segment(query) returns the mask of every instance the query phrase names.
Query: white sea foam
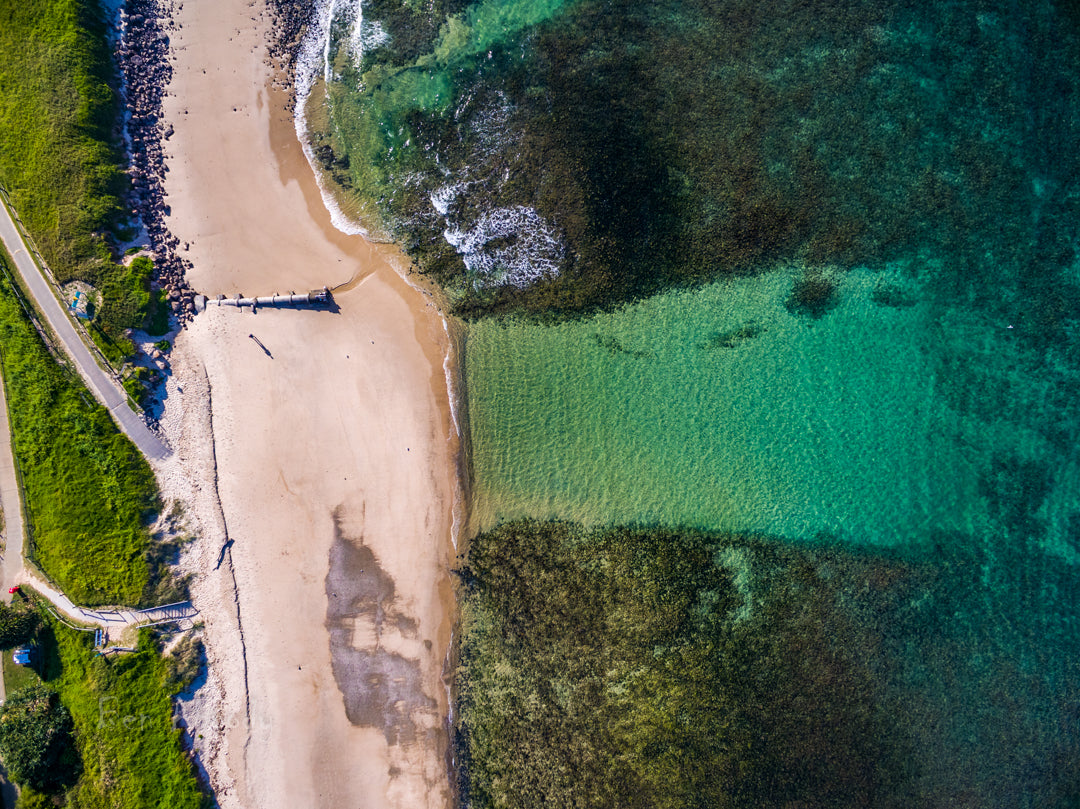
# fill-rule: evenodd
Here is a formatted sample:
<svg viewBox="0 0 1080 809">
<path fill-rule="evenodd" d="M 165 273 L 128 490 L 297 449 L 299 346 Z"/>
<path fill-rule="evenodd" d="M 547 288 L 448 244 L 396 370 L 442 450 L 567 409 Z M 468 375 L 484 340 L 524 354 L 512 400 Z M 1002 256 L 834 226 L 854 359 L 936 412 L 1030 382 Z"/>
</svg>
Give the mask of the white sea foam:
<svg viewBox="0 0 1080 809">
<path fill-rule="evenodd" d="M 456 249 L 479 286 L 511 285 L 521 289 L 541 279 L 558 276 L 565 248 L 555 228 L 533 208 L 519 205 L 500 207 L 484 212 L 471 224 L 455 222 L 451 210 L 455 201 L 472 185 L 482 181 L 471 179 L 452 182 L 438 188 L 429 196 L 433 209 L 446 220 L 445 240 Z M 470 133 L 472 146 L 471 175 L 475 177 L 494 170 L 490 157 L 507 152 L 508 137 L 514 106 L 504 93 L 498 92 L 494 98 L 477 108 L 472 92 L 463 97 L 454 111 L 455 119 Z"/>
<path fill-rule="evenodd" d="M 312 16 L 312 21 L 301 44 L 298 57 L 296 82 L 298 94 L 309 94 L 315 76 L 321 73 L 327 83 L 333 80 L 333 54 L 336 43 L 333 34 L 335 29 L 349 31 L 344 40 L 344 46 L 354 65 L 359 66 L 365 52 L 388 44 L 391 38 L 379 21 L 364 20 L 362 0 L 315 0 L 315 9 Z"/>
<path fill-rule="evenodd" d="M 458 399 L 454 384 L 454 345 L 446 318 L 442 316 L 442 322 L 448 346 L 443 362 L 444 375 L 448 398 L 451 419 L 457 441 L 461 442 L 463 438 L 461 427 L 458 415 Z M 451 508 L 452 519 L 451 532 L 451 541 L 455 551 L 458 551 L 458 538 L 462 529 L 465 506 L 463 489 L 459 486 L 456 491 Z"/>
<path fill-rule="evenodd" d="M 344 39 L 345 48 L 354 65 L 359 67 L 365 51 L 385 45 L 390 41 L 389 35 L 378 21 L 369 21 L 364 19 L 361 0 L 332 0 L 329 12 L 327 29 L 328 35 L 324 41 L 324 76 L 328 82 L 331 78 L 330 67 L 330 53 L 332 49 L 333 30 L 336 25 L 348 30 L 348 35 Z"/>
<path fill-rule="evenodd" d="M 444 217 L 448 215 L 450 207 L 457 198 L 466 188 L 468 184 L 461 182 L 456 182 L 441 187 L 432 192 L 429 198 L 433 207 L 437 213 Z"/>
<path fill-rule="evenodd" d="M 454 727 L 454 703 L 451 684 L 451 678 L 444 676 L 444 687 L 447 699 L 448 712 L 447 721 L 447 728 L 452 731 Z M 444 671 L 448 672 L 452 671 L 454 640 L 454 632 L 452 628 L 444 661 Z"/>
<path fill-rule="evenodd" d="M 455 433 L 460 440 L 462 436 L 457 410 L 457 403 L 453 381 L 453 364 L 452 360 L 453 348 L 448 321 L 442 316 L 442 323 L 448 342 L 448 349 L 443 364 L 444 373 L 450 407 L 450 414 Z"/>
<path fill-rule="evenodd" d="M 469 128 L 476 137 L 477 144 L 476 149 L 479 159 L 485 159 L 501 149 L 506 144 L 510 121 L 514 106 L 501 90 L 496 95 L 496 100 L 494 104 L 486 106 L 476 113 L 469 122 Z"/>
<path fill-rule="evenodd" d="M 364 52 L 372 50 L 389 44 L 391 38 L 379 21 L 366 21 L 359 12 L 350 37 L 350 53 L 353 57 L 355 66 L 359 67 Z"/>
<path fill-rule="evenodd" d="M 340 14 L 352 24 L 352 30 L 362 30 L 361 0 L 315 0 L 315 9 L 309 26 L 298 50 L 294 79 L 296 98 L 294 125 L 298 139 L 314 175 L 324 204 L 330 214 L 332 224 L 339 230 L 350 235 L 370 236 L 369 231 L 344 213 L 336 199 L 325 184 L 309 140 L 309 132 L 305 110 L 317 78 L 321 75 L 327 84 L 333 79 L 331 64 L 332 39 L 331 34 L 336 15 Z M 358 40 L 358 46 L 363 47 L 363 37 Z"/>
<path fill-rule="evenodd" d="M 529 206 L 509 206 L 492 210 L 481 215 L 473 226 L 464 230 L 450 226 L 444 233 L 444 239 L 461 255 L 466 266 L 482 284 L 489 286 L 510 285 L 522 288 L 544 278 L 558 276 L 564 248 L 553 226 Z"/>
</svg>

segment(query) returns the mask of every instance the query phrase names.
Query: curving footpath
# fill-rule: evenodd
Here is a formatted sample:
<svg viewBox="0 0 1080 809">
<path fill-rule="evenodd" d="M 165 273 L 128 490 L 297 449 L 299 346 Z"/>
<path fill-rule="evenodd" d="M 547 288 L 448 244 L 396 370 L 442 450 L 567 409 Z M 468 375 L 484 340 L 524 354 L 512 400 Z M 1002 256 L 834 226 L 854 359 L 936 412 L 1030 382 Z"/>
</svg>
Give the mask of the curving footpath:
<svg viewBox="0 0 1080 809">
<path fill-rule="evenodd" d="M 131 626 L 145 626 L 157 623 L 193 621 L 199 612 L 187 601 L 144 610 L 117 609 L 113 610 L 90 610 L 75 605 L 64 593 L 24 565 L 24 529 L 22 502 L 12 447 L 5 386 L 0 383 L 0 507 L 3 513 L 5 546 L 0 561 L 0 601 L 9 605 L 13 597 L 9 591 L 12 587 L 25 585 L 31 587 L 52 604 L 55 610 L 65 619 L 100 628 L 108 632 L 113 629 L 121 631 Z M 2 677 L 0 678 L 0 703 L 4 698 Z"/>
<path fill-rule="evenodd" d="M 124 608 L 92 610 L 77 606 L 61 591 L 24 566 L 16 577 L 17 584 L 29 586 L 51 603 L 55 610 L 65 619 L 104 629 L 121 631 L 129 627 L 149 626 L 155 624 L 193 622 L 199 612 L 187 601 L 141 610 L 133 610 Z"/>
<path fill-rule="evenodd" d="M 8 590 L 15 585 L 23 568 L 23 554 L 24 532 L 21 500 L 15 468 L 7 410 L 5 386 L 0 379 L 0 506 L 4 519 L 3 533 L 5 542 L 0 562 L 0 599 L 5 604 L 10 604 L 12 598 Z M 6 701 L 6 690 L 4 678 L 0 675 L 0 704 Z"/>
<path fill-rule="evenodd" d="M 0 196 L 0 237 L 13 261 L 39 312 L 43 315 L 81 376 L 98 401 L 104 405 L 120 428 L 149 459 L 160 460 L 170 457 L 171 451 L 147 426 L 144 420 L 128 406 L 126 395 L 118 390 L 111 377 L 97 363 L 76 330 L 65 308 L 54 293 L 41 267 L 35 259 L 4 199 Z"/>
<path fill-rule="evenodd" d="M 0 600 L 7 605 L 11 602 L 10 588 L 16 585 L 23 568 L 24 530 L 21 496 L 14 459 L 6 398 L 6 387 L 0 379 L 0 506 L 4 520 L 3 534 L 5 542 L 0 564 Z"/>
<path fill-rule="evenodd" d="M 0 504 L 4 519 L 3 534 L 5 543 L 0 562 L 0 600 L 9 605 L 13 597 L 8 591 L 17 584 L 31 587 L 47 600 L 62 618 L 104 630 L 103 639 L 108 640 L 110 631 L 162 623 L 192 623 L 198 612 L 188 601 L 144 610 L 90 610 L 77 606 L 61 591 L 25 566 L 24 555 L 25 530 L 21 496 L 12 445 L 5 386 L 0 380 Z M 147 457 L 160 460 L 168 457 L 172 451 L 149 430 L 142 418 L 129 408 L 125 397 L 96 362 L 80 338 L 40 267 L 33 258 L 2 196 L 0 196 L 0 237 L 36 304 L 95 397 L 107 408 L 120 428 Z M 6 698 L 3 680 L 0 676 L 0 705 Z"/>
</svg>

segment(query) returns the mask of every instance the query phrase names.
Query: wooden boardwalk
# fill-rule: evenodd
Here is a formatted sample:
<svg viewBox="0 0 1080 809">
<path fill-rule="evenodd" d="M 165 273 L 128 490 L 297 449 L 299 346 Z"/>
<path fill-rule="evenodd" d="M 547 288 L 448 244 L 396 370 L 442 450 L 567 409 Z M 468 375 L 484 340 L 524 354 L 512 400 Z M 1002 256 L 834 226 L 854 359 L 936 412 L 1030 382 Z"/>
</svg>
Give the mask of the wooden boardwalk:
<svg viewBox="0 0 1080 809">
<path fill-rule="evenodd" d="M 137 610 L 120 607 L 104 609 L 87 609 L 74 604 L 64 593 L 35 573 L 23 567 L 17 581 L 20 586 L 28 586 L 49 601 L 60 616 L 66 620 L 86 626 L 110 630 L 122 631 L 130 627 L 148 626 L 174 622 L 185 628 L 190 628 L 199 612 L 190 602 L 179 602 L 159 607 Z"/>
</svg>

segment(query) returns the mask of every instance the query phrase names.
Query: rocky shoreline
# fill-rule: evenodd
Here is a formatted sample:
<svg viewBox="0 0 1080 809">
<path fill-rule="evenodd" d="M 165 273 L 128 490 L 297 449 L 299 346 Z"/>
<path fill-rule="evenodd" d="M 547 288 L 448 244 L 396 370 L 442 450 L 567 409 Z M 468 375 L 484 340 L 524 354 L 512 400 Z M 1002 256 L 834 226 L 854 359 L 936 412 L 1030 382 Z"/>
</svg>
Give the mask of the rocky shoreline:
<svg viewBox="0 0 1080 809">
<path fill-rule="evenodd" d="M 162 113 L 162 101 L 172 74 L 168 31 L 178 28 L 172 17 L 174 5 L 170 0 L 128 0 L 118 11 L 115 54 L 121 77 L 121 95 L 125 110 L 124 140 L 131 184 L 128 201 L 132 214 L 139 217 L 145 229 L 155 266 L 155 284 L 164 291 L 172 313 L 181 328 L 193 319 L 195 294 L 184 277 L 192 262 L 177 254 L 180 249 L 188 249 L 169 230 L 165 223 L 169 208 L 163 186 L 164 176 L 168 171 L 163 144 L 173 135 L 173 126 L 165 122 Z"/>
<path fill-rule="evenodd" d="M 115 56 L 121 79 L 120 92 L 124 106 L 124 143 L 131 185 L 127 201 L 130 212 L 140 220 L 145 230 L 155 265 L 155 285 L 164 291 L 178 328 L 183 328 L 195 316 L 195 292 L 186 281 L 186 271 L 192 267 L 191 261 L 181 255 L 189 246 L 171 233 L 164 221 L 170 210 L 164 189 L 164 175 L 169 172 L 163 144 L 173 135 L 174 127 L 163 118 L 162 105 L 172 75 L 169 32 L 179 29 L 172 12 L 183 7 L 170 0 L 127 0 L 118 8 L 116 20 Z M 268 44 L 268 57 L 278 74 L 275 84 L 291 95 L 293 74 L 299 47 L 316 7 L 314 3 L 297 0 L 267 0 L 267 7 L 274 22 Z"/>
<path fill-rule="evenodd" d="M 292 93 L 295 67 L 300 47 L 307 29 L 318 9 L 314 0 L 266 0 L 266 6 L 273 20 L 272 33 L 267 42 L 268 58 L 278 74 L 276 83 L 281 88 L 290 93 L 290 106 L 295 99 Z"/>
</svg>

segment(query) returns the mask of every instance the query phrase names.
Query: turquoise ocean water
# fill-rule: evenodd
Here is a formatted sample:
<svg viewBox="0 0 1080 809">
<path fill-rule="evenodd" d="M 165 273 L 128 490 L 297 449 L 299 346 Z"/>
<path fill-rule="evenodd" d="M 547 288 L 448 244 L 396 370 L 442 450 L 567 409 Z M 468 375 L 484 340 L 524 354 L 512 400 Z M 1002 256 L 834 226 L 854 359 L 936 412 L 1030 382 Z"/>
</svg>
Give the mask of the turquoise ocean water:
<svg viewBox="0 0 1080 809">
<path fill-rule="evenodd" d="M 818 320 L 792 315 L 785 306 L 796 275 L 782 272 L 661 295 L 622 310 L 556 326 L 488 321 L 470 327 L 467 358 L 476 529 L 517 517 L 573 519 L 588 524 L 644 523 L 766 535 L 770 541 L 845 547 L 930 571 L 895 614 L 882 612 L 889 661 L 881 687 L 898 706 L 911 706 L 913 779 L 920 806 L 1065 806 L 1076 788 L 1080 571 L 1079 456 L 1075 444 L 1080 343 L 1035 349 L 1022 336 L 1026 314 L 1020 301 L 1010 317 L 935 302 L 928 275 L 946 271 L 942 262 L 923 260 L 914 268 L 848 271 L 838 283 L 836 305 Z M 875 302 L 874 291 L 901 278 L 911 302 L 899 307 Z"/>
<path fill-rule="evenodd" d="M 378 197 L 384 220 L 407 245 L 436 256 L 453 292 L 528 277 L 529 246 L 542 244 L 547 268 L 557 259 L 562 280 L 587 279 L 591 291 L 622 272 L 629 279 L 589 312 L 555 324 L 515 316 L 479 319 L 468 326 L 465 363 L 474 531 L 508 518 L 562 518 L 593 525 L 632 523 L 752 534 L 770 542 L 823 546 L 882 560 L 883 569 L 919 570 L 909 591 L 868 619 L 861 589 L 849 593 L 863 620 L 877 620 L 881 698 L 907 735 L 910 769 L 898 776 L 917 806 L 1080 807 L 1080 12 L 1069 2 L 445 3 L 457 22 L 431 24 L 430 42 L 406 43 L 384 1 L 356 16 L 354 40 L 370 44 L 353 73 L 339 56 L 330 98 L 330 143 L 354 159 L 327 163 L 346 185 Z M 598 283 L 582 262 L 608 261 Z M 399 48 L 384 66 L 372 55 Z M 454 250 L 468 268 L 454 276 Z"/>
<path fill-rule="evenodd" d="M 668 292 L 638 303 L 559 325 L 541 326 L 512 318 L 470 326 L 466 359 L 474 486 L 474 528 L 521 516 L 573 519 L 589 524 L 644 523 L 752 533 L 783 543 L 823 543 L 876 553 L 933 570 L 932 585 L 916 588 L 903 611 L 888 615 L 882 688 L 910 731 L 910 787 L 919 806 L 1075 806 L 1080 788 L 1080 665 L 1080 449 L 1080 265 L 1074 248 L 1077 164 L 1057 140 L 1071 130 L 1029 128 L 1010 145 L 1011 181 L 972 205 L 989 205 L 995 220 L 982 225 L 945 205 L 899 248 L 853 266 L 823 270 L 836 284 L 830 304 L 818 318 L 787 306 L 805 267 L 794 261 L 754 275 Z M 950 156 L 979 136 L 974 122 L 952 119 L 942 110 L 948 94 L 938 87 L 913 101 L 942 129 L 921 131 L 928 162 L 942 177 L 965 170 Z M 1021 105 L 1030 77 L 1005 52 L 999 67 Z M 914 73 L 938 67 L 916 48 L 901 69 Z M 1035 90 L 1026 102 L 1068 106 L 1072 91 L 1054 100 Z M 996 23 L 1009 30 L 1004 11 Z"/>
</svg>

